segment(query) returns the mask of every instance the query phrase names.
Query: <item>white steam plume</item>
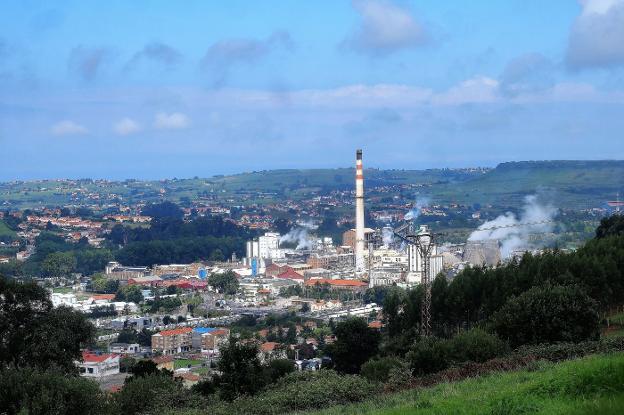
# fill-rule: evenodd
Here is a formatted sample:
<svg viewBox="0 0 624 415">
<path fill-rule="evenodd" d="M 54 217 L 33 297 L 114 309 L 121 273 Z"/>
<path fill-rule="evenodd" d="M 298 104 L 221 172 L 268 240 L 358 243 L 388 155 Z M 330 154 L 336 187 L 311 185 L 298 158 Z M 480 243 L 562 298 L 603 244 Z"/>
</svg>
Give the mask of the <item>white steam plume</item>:
<svg viewBox="0 0 624 415">
<path fill-rule="evenodd" d="M 318 226 L 311 221 L 302 222 L 300 227 L 295 228 L 291 229 L 288 233 L 280 237 L 279 243 L 289 242 L 290 243 L 297 243 L 296 249 L 311 249 L 313 242 L 309 235 L 309 231 L 317 228 Z"/>
<path fill-rule="evenodd" d="M 393 231 L 391 227 L 385 226 L 382 230 L 382 234 L 383 244 L 387 247 L 391 245 L 394 241 L 394 236 Z"/>
<path fill-rule="evenodd" d="M 551 232 L 554 226 L 554 223 L 535 223 L 537 222 L 552 221 L 558 213 L 558 209 L 549 204 L 540 204 L 536 195 L 530 195 L 525 198 L 525 204 L 519 217 L 510 212 L 499 216 L 495 219 L 484 223 L 475 231 L 470 234 L 468 241 L 491 240 L 499 240 L 501 247 L 501 254 L 502 258 L 508 258 L 515 250 L 532 247 L 528 236 L 533 233 Z M 516 225 L 531 223 L 531 225 L 521 226 Z M 494 227 L 499 227 L 501 228 L 486 230 Z"/>
<path fill-rule="evenodd" d="M 421 208 L 428 206 L 431 200 L 427 197 L 417 198 L 415 207 L 408 212 L 404 217 L 405 220 L 414 220 L 418 218 L 421 212 Z"/>
</svg>

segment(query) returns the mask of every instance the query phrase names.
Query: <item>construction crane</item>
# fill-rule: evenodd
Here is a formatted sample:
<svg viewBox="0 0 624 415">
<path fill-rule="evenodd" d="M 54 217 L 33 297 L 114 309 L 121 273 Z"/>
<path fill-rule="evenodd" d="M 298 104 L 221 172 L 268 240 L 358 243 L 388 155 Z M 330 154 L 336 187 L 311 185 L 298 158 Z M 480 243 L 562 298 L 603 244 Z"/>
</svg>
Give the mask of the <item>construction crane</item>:
<svg viewBox="0 0 624 415">
<path fill-rule="evenodd" d="M 442 235 L 440 234 L 433 234 L 426 225 L 421 225 L 417 231 L 413 222 L 407 222 L 393 230 L 395 236 L 409 245 L 415 246 L 421 261 L 422 269 L 421 274 L 422 276 L 421 281 L 424 291 L 424 297 L 421 308 L 421 334 L 427 337 L 431 335 L 431 269 L 430 262 L 435 240 L 435 235 Z M 539 221 L 496 226 L 485 228 L 479 228 L 475 231 L 488 231 L 516 227 L 541 225 L 556 222 L 552 220 Z"/>
</svg>

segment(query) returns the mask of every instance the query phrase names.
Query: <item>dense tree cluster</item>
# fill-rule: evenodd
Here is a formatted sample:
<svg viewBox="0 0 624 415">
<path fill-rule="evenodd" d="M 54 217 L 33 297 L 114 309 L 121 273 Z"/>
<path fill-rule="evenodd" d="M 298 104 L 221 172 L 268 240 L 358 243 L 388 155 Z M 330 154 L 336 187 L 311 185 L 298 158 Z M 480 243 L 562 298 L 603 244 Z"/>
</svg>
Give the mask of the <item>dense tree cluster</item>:
<svg viewBox="0 0 624 415">
<path fill-rule="evenodd" d="M 576 287 L 566 289 L 554 288 L 550 292 L 555 302 L 558 295 L 574 291 L 574 299 L 584 307 L 585 325 L 590 326 L 595 323 L 594 313 L 605 311 L 624 302 L 624 237 L 612 236 L 589 240 L 585 246 L 574 252 L 550 251 L 537 256 L 528 254 L 510 264 L 493 269 L 484 267 L 468 268 L 449 282 L 442 276 L 437 277 L 432 284 L 432 321 L 435 334 L 447 336 L 461 328 L 488 321 L 509 302 L 535 287 L 535 291 L 543 290 L 547 287 Z M 421 287 L 410 290 L 390 289 L 385 292 L 384 305 L 388 333 L 398 344 L 401 336 L 413 336 L 420 324 L 420 306 L 423 292 Z M 546 340 L 570 340 L 567 330 L 580 322 L 570 317 L 565 320 L 569 326 L 560 326 L 557 333 L 547 335 Z M 587 336 L 593 335 L 586 330 L 580 330 Z M 534 301 L 525 297 L 524 302 Z M 571 316 L 562 310 L 563 316 Z"/>
<path fill-rule="evenodd" d="M 239 283 L 238 279 L 233 271 L 228 271 L 224 273 L 217 273 L 213 274 L 208 278 L 208 282 L 210 286 L 222 293 L 229 295 L 237 294 L 236 293 L 239 287 Z"/>
<path fill-rule="evenodd" d="M 21 284 L 0 276 L 0 367 L 31 367 L 44 369 L 58 368 L 66 372 L 76 372 L 74 361 L 81 359 L 80 347 L 92 342 L 95 335 L 95 328 L 82 314 L 67 307 L 53 308 L 47 290 L 32 283 Z"/>
<path fill-rule="evenodd" d="M 188 221 L 173 217 L 164 217 L 153 220 L 149 228 L 132 228 L 121 225 L 115 225 L 108 236 L 111 242 L 122 247 L 115 255 L 116 259 L 123 264 L 149 266 L 166 263 L 186 263 L 198 260 L 223 260 L 228 258 L 234 253 L 242 256 L 245 241 L 253 237 L 254 233 L 220 217 L 201 217 Z"/>
</svg>

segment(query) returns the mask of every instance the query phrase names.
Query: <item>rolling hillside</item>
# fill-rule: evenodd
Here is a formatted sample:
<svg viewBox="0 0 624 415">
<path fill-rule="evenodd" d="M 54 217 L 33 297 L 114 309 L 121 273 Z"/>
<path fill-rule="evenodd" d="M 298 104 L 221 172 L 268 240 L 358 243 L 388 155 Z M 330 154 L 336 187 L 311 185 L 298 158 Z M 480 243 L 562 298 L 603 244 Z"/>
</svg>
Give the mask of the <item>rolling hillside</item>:
<svg viewBox="0 0 624 415">
<path fill-rule="evenodd" d="M 368 190 L 376 187 L 412 184 L 419 188 L 403 195 L 408 198 L 426 194 L 437 203 L 492 204 L 500 207 L 519 206 L 525 195 L 540 192 L 548 194 L 561 207 L 579 208 L 602 207 L 619 192 L 624 195 L 624 161 L 537 161 L 503 163 L 492 169 L 365 170 L 365 185 Z M 90 203 L 87 194 L 98 193 L 100 202 L 120 198 L 127 202 L 160 200 L 164 197 L 173 201 L 190 200 L 210 194 L 218 199 L 226 199 L 244 194 L 246 203 L 270 203 L 286 198 L 297 198 L 312 194 L 322 194 L 334 190 L 349 190 L 353 188 L 354 169 L 350 168 L 332 169 L 286 170 L 270 170 L 207 178 L 177 179 L 155 181 L 49 180 L 25 182 L 0 183 L 0 204 L 14 208 Z"/>
</svg>

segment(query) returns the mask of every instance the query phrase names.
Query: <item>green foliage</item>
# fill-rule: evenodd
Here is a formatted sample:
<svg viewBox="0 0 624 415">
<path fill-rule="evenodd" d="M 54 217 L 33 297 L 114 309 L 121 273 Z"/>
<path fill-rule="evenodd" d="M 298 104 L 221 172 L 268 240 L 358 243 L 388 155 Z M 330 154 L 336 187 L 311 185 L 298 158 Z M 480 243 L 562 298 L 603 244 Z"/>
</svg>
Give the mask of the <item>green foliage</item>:
<svg viewBox="0 0 624 415">
<path fill-rule="evenodd" d="M 150 312 L 155 313 L 159 311 L 171 312 L 176 309 L 180 307 L 182 303 L 180 299 L 176 297 L 168 297 L 166 298 L 156 298 L 152 301 L 148 301 L 147 303 L 150 307 Z"/>
<path fill-rule="evenodd" d="M 137 304 L 143 301 L 143 297 L 141 289 L 138 285 L 127 285 L 122 287 L 117 291 L 115 299 L 116 301 L 120 301 L 133 302 Z"/>
<path fill-rule="evenodd" d="M 129 328 L 131 329 L 124 329 L 120 331 L 117 340 L 118 343 L 128 343 L 126 344 L 138 343 L 138 336 L 136 330 Z"/>
<path fill-rule="evenodd" d="M 166 377 L 171 377 L 172 373 L 165 369 L 159 370 L 157 366 L 153 361 L 149 360 L 140 360 L 133 365 L 131 372 L 133 376 L 130 380 L 134 381 L 137 378 L 145 377 L 147 376 L 158 375 Z"/>
<path fill-rule="evenodd" d="M 583 290 L 576 286 L 555 286 L 547 285 L 542 287 L 535 287 L 508 301 L 493 317 L 493 325 L 497 333 L 503 338 L 508 339 L 512 346 L 527 344 L 550 343 L 561 341 L 570 341 L 575 342 L 595 338 L 599 335 L 599 317 L 596 304 Z"/>
<path fill-rule="evenodd" d="M 106 278 L 106 276 L 102 274 L 96 274 L 91 277 L 91 289 L 96 292 L 103 293 L 107 293 L 111 294 L 117 292 L 119 288 L 119 281 Z"/>
<path fill-rule="evenodd" d="M 32 283 L 19 284 L 0 277 L 0 345 L 0 363 L 22 367 L 29 366 L 44 368 L 58 367 L 67 372 L 76 372 L 74 361 L 80 359 L 80 346 L 93 342 L 95 328 L 81 313 L 65 307 L 53 309 L 47 293 L 44 289 Z"/>
<path fill-rule="evenodd" d="M 184 215 L 182 210 L 177 204 L 167 201 L 161 202 L 163 203 L 149 204 L 142 209 L 141 214 L 145 216 L 149 216 L 156 220 L 163 218 L 168 218 L 181 219 Z"/>
<path fill-rule="evenodd" d="M 127 380 L 122 390 L 114 395 L 114 403 L 118 413 L 126 415 L 131 415 L 143 413 L 159 413 L 164 410 L 169 409 L 181 410 L 186 408 L 201 407 L 206 404 L 198 394 L 194 394 L 184 388 L 181 382 L 173 379 L 171 376 L 160 374 L 146 374 L 148 375 L 138 377 L 134 376 Z"/>
<path fill-rule="evenodd" d="M 588 358 L 557 364 L 544 364 L 536 370 L 532 367 L 507 373 L 496 373 L 483 377 L 472 377 L 459 382 L 443 382 L 435 386 L 407 390 L 399 393 L 378 395 L 359 403 L 326 409 L 313 414 L 322 415 L 406 415 L 410 414 L 429 415 L 452 414 L 474 415 L 491 414 L 519 415 L 530 414 L 567 415 L 619 414 L 624 413 L 624 398 L 622 376 L 624 372 L 624 355 L 593 356 Z"/>
<path fill-rule="evenodd" d="M 380 382 L 384 383 L 387 382 L 393 369 L 400 368 L 402 367 L 404 362 L 400 358 L 393 356 L 386 356 L 372 359 L 363 364 L 361 368 L 360 374 L 371 382 Z"/>
<path fill-rule="evenodd" d="M 617 337 L 613 338 L 603 338 L 599 340 L 594 340 L 579 342 L 578 343 L 564 342 L 552 344 L 526 345 L 519 348 L 513 352 L 514 355 L 524 357 L 531 357 L 555 362 L 583 357 L 590 354 L 609 353 L 624 352 L 624 337 Z"/>
<path fill-rule="evenodd" d="M 243 395 L 252 395 L 261 389 L 264 385 L 264 376 L 263 369 L 258 356 L 259 351 L 256 343 L 244 343 L 233 337 L 231 337 L 228 344 L 220 348 L 220 358 L 217 367 L 221 374 L 218 378 L 217 382 L 219 386 L 220 395 L 223 399 L 232 400 Z"/>
<path fill-rule="evenodd" d="M 108 238 L 114 243 L 124 247 L 116 253 L 116 259 L 123 264 L 148 266 L 165 263 L 188 263 L 198 260 L 216 259 L 230 257 L 234 251 L 239 255 L 243 253 L 245 241 L 256 234 L 220 217 L 202 217 L 189 221 L 168 217 L 152 221 L 151 226 L 147 228 L 132 228 L 119 225 L 114 226 Z"/>
<path fill-rule="evenodd" d="M 409 362 L 414 374 L 420 375 L 437 372 L 446 368 L 450 365 L 450 346 L 448 341 L 433 337 L 427 337 L 417 341 L 406 355 L 406 358 Z"/>
<path fill-rule="evenodd" d="M 328 346 L 327 352 L 331 357 L 338 372 L 352 374 L 359 373 L 361 367 L 365 362 L 378 353 L 378 349 L 380 341 L 380 336 L 378 331 L 370 328 L 365 320 L 358 318 L 350 318 L 336 325 L 335 332 L 337 339 L 334 343 Z"/>
<path fill-rule="evenodd" d="M 437 372 L 456 364 L 467 362 L 483 362 L 508 353 L 508 346 L 496 336 L 479 329 L 473 329 L 463 332 L 450 339 L 442 339 L 434 337 L 423 338 L 416 342 L 405 356 L 416 375 L 422 375 Z"/>
<path fill-rule="evenodd" d="M 71 273 L 75 271 L 77 263 L 75 255 L 70 252 L 56 252 L 54 253 L 50 253 L 45 259 L 42 264 L 42 269 L 47 276 L 56 277 L 68 277 Z"/>
<path fill-rule="evenodd" d="M 8 226 L 7 225 L 4 220 L 0 220 L 0 242 L 10 243 L 11 242 L 17 239 L 17 235 L 15 231 Z"/>
<path fill-rule="evenodd" d="M 479 328 L 475 328 L 470 330 L 460 332 L 449 341 L 449 351 L 450 357 L 453 362 L 464 362 L 468 361 L 475 362 L 483 362 L 496 357 L 504 355 L 509 352 L 508 345 L 494 334 L 489 333 Z"/>
<path fill-rule="evenodd" d="M 363 401 L 378 392 L 377 387 L 359 376 L 347 375 L 340 375 L 335 372 L 326 370 L 311 372 L 296 372 L 285 376 L 265 391 L 255 397 L 239 400 L 217 413 L 262 415 L 279 414 L 325 408 L 337 405 Z"/>
<path fill-rule="evenodd" d="M 108 405 L 105 395 L 101 392 L 97 383 L 77 376 L 68 376 L 64 373 L 49 370 L 45 371 L 31 368 L 10 369 L 0 368 L 0 410 L 3 414 L 14 415 L 20 414 L 41 415 L 53 414 L 64 415 L 92 415 L 108 413 Z"/>
<path fill-rule="evenodd" d="M 284 359 L 274 359 L 269 362 L 265 369 L 265 374 L 266 380 L 268 384 L 275 383 L 279 379 L 288 374 L 295 371 L 294 363 L 292 360 Z"/>
<path fill-rule="evenodd" d="M 596 230 L 596 238 L 600 239 L 611 236 L 620 236 L 624 235 L 624 216 L 620 215 L 612 215 L 612 216 L 605 218 L 601 220 L 600 224 Z"/>
<path fill-rule="evenodd" d="M 432 284 L 432 326 L 434 334 L 443 337 L 448 337 L 459 328 L 486 322 L 510 300 L 535 287 L 550 286 L 576 286 L 585 291 L 597 304 L 593 307 L 594 311 L 603 312 L 614 306 L 624 304 L 624 236 L 611 235 L 591 240 L 583 247 L 572 253 L 564 253 L 556 250 L 537 255 L 526 254 L 520 259 L 496 268 L 474 267 L 467 268 L 449 282 L 439 275 Z M 405 346 L 420 328 L 420 307 L 423 292 L 420 286 L 410 290 L 390 289 L 384 297 L 385 330 L 389 338 L 385 349 L 402 354 Z"/>
<path fill-rule="evenodd" d="M 209 286 L 210 285 L 221 293 L 232 295 L 236 294 L 239 286 L 239 281 L 233 271 L 228 271 L 220 274 L 211 274 L 208 279 Z"/>
</svg>

